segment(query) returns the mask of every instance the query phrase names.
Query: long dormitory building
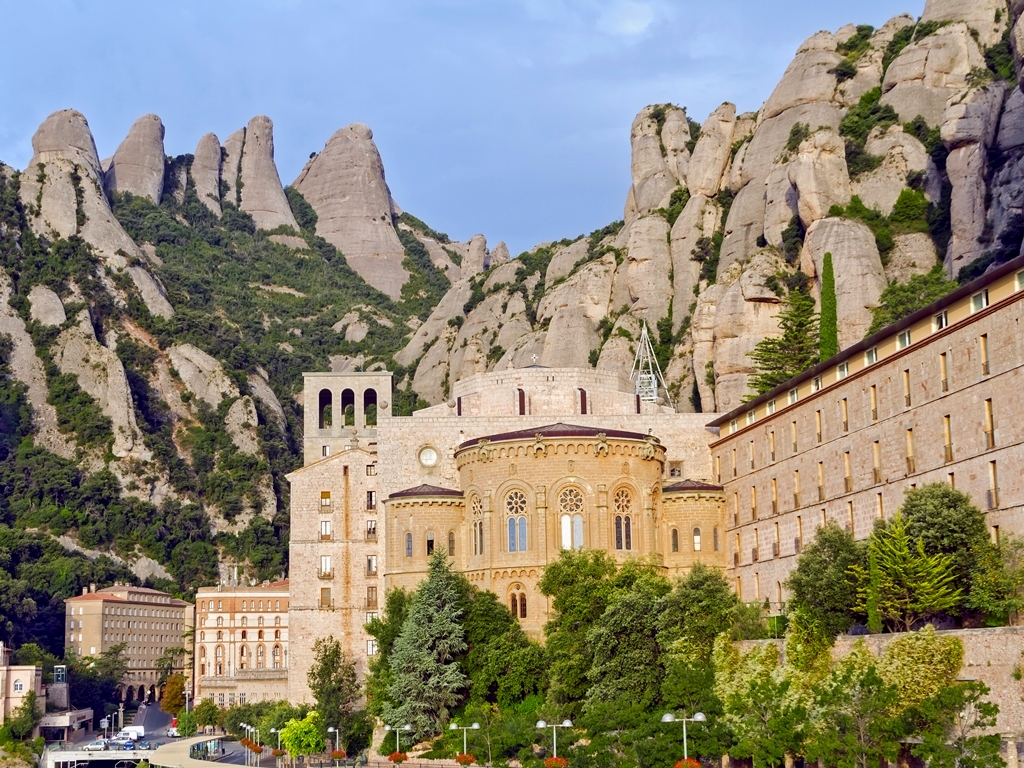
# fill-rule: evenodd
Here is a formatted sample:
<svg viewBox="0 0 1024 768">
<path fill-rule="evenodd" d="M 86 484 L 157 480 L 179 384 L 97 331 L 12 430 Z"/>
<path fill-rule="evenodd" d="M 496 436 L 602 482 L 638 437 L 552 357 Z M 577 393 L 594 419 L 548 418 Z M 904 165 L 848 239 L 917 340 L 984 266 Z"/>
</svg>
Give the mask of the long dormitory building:
<svg viewBox="0 0 1024 768">
<path fill-rule="evenodd" d="M 787 598 L 785 583 L 802 548 L 825 521 L 835 521 L 861 539 L 868 537 L 877 518 L 891 518 L 901 505 L 906 490 L 928 483 L 945 482 L 968 494 L 984 512 L 994 540 L 1002 533 L 1024 534 L 1024 463 L 1022 414 L 1024 409 L 1024 258 L 1017 258 L 802 374 L 709 423 L 720 435 L 711 445 L 714 480 L 724 486 L 728 571 L 742 600 L 770 601 L 776 611 Z"/>
</svg>

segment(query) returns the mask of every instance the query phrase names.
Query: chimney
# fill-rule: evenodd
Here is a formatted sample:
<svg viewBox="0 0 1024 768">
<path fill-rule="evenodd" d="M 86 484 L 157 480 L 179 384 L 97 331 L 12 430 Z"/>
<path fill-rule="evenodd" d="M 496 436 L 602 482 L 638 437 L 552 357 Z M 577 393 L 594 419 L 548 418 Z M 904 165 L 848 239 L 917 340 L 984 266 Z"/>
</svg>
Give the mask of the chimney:
<svg viewBox="0 0 1024 768">
<path fill-rule="evenodd" d="M 95 593 L 96 591 L 96 584 L 94 583 L 90 583 L 89 588 L 89 592 L 91 593 Z"/>
<path fill-rule="evenodd" d="M 82 594 L 85 595 L 89 594 L 89 590 L 88 587 L 83 587 L 82 590 Z"/>
</svg>

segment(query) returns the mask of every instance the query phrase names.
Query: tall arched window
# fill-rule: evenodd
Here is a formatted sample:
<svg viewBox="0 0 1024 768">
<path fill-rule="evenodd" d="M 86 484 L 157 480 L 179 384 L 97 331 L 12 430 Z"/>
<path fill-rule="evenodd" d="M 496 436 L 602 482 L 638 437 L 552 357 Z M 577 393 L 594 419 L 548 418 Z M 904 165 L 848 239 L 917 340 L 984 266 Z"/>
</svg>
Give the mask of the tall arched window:
<svg viewBox="0 0 1024 768">
<path fill-rule="evenodd" d="M 263 626 L 264 622 L 264 620 L 263 616 L 259 616 L 258 618 L 257 616 L 257 622 L 258 626 Z M 262 635 L 262 630 L 261 633 Z"/>
<path fill-rule="evenodd" d="M 364 420 L 364 426 L 377 426 L 377 411 L 378 407 L 377 398 L 377 392 L 373 389 L 365 389 L 363 396 Z"/>
<path fill-rule="evenodd" d="M 583 517 L 582 513 L 584 505 L 583 495 L 579 489 L 572 487 L 563 490 L 559 495 L 559 506 L 561 517 L 562 548 L 580 550 L 583 546 Z"/>
<path fill-rule="evenodd" d="M 434 550 L 434 545 L 435 539 L 433 531 L 426 534 L 426 553 L 428 557 L 433 554 Z"/>
<path fill-rule="evenodd" d="M 518 598 L 517 594 L 513 593 L 510 598 L 511 612 L 513 616 L 518 616 Z"/>
<path fill-rule="evenodd" d="M 247 610 L 247 601 L 243 600 L 242 603 L 241 608 L 242 612 Z"/>
<path fill-rule="evenodd" d="M 455 552 L 455 536 L 454 532 L 450 531 L 448 535 L 448 556 L 454 556 Z"/>
<path fill-rule="evenodd" d="M 405 557 L 412 557 L 413 551 L 413 541 L 411 533 L 406 533 L 405 538 Z"/>
<path fill-rule="evenodd" d="M 678 529 L 672 529 L 671 534 L 671 546 L 672 552 L 679 552 L 679 544 Z"/>
<path fill-rule="evenodd" d="M 525 391 L 521 388 L 517 388 L 516 393 L 516 397 L 517 415 L 526 415 L 526 396 Z"/>
<path fill-rule="evenodd" d="M 319 391 L 318 402 L 318 425 L 320 429 L 327 429 L 332 427 L 332 392 L 326 388 Z"/>
<path fill-rule="evenodd" d="M 217 617 L 216 624 L 216 626 L 220 627 L 223 626 L 223 617 Z"/>
<path fill-rule="evenodd" d="M 697 552 L 701 551 L 701 533 L 700 528 L 696 527 L 692 530 L 693 542 L 693 551 Z"/>
<path fill-rule="evenodd" d="M 509 515 L 507 523 L 508 533 L 508 552 L 526 551 L 528 547 L 528 535 L 526 514 L 527 502 L 525 494 L 519 490 L 513 490 L 505 497 L 506 510 Z"/>
<path fill-rule="evenodd" d="M 242 630 L 241 633 L 241 640 L 243 640 L 243 641 L 247 639 L 247 630 Z"/>
<path fill-rule="evenodd" d="M 281 617 L 277 615 L 274 619 L 274 625 L 276 626 L 280 626 L 281 624 Z"/>
<path fill-rule="evenodd" d="M 519 602 L 520 602 L 520 618 L 527 618 L 527 599 L 525 594 L 521 594 Z"/>
<path fill-rule="evenodd" d="M 280 601 L 278 600 L 276 601 L 275 602 L 275 610 L 280 610 Z"/>
<path fill-rule="evenodd" d="M 614 508 L 616 513 L 615 524 L 615 549 L 628 551 L 632 550 L 632 496 L 628 489 L 620 488 L 614 494 Z"/>
<path fill-rule="evenodd" d="M 579 401 L 580 415 L 588 415 L 588 397 L 585 389 L 580 388 L 577 390 Z"/>
<path fill-rule="evenodd" d="M 355 394 L 353 390 L 349 389 L 345 389 L 342 393 L 341 398 L 341 408 L 343 416 L 343 420 L 344 426 L 355 426 Z"/>
<path fill-rule="evenodd" d="M 240 625 L 244 627 L 247 626 L 247 618 L 248 617 L 244 616 L 240 618 Z"/>
</svg>

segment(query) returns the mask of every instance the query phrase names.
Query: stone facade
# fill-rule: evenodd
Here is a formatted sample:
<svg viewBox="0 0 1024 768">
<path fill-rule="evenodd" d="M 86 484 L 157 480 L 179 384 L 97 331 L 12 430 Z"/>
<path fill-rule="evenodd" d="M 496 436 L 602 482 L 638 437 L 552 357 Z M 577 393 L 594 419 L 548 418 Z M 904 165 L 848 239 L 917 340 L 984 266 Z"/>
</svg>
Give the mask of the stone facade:
<svg viewBox="0 0 1024 768">
<path fill-rule="evenodd" d="M 289 581 L 284 580 L 249 586 L 221 586 L 199 588 L 196 596 L 197 630 L 195 652 L 193 656 L 194 695 L 195 699 L 210 698 L 221 707 L 284 698 L 287 691 L 288 654 Z"/>
<path fill-rule="evenodd" d="M 743 600 L 770 600 L 777 611 L 786 598 L 785 584 L 802 546 L 826 520 L 835 520 L 861 539 L 869 536 L 876 518 L 893 516 L 907 490 L 929 482 L 948 482 L 968 494 L 985 513 L 994 539 L 1002 532 L 1024 533 L 1021 513 L 1024 508 L 1024 427 L 1018 417 L 1024 407 L 1024 339 L 1020 330 L 1024 311 L 1024 258 L 1017 258 L 904 320 L 851 347 L 791 381 L 710 423 L 722 431 L 711 447 L 715 476 L 725 486 L 729 571 Z"/>
<path fill-rule="evenodd" d="M 154 589 L 122 585 L 96 590 L 94 585 L 83 589 L 83 594 L 66 600 L 65 649 L 72 649 L 80 657 L 88 656 L 95 657 L 114 646 L 122 643 L 126 644 L 128 670 L 125 683 L 118 688 L 124 701 L 140 700 L 153 701 L 162 697 L 162 687 L 157 684 L 162 674 L 156 663 L 168 649 L 187 647 L 185 636 L 194 625 L 195 606 Z M 185 661 L 182 654 L 175 659 L 178 667 Z"/>
<path fill-rule="evenodd" d="M 0 641 L 0 725 L 15 714 L 31 691 L 37 695 L 36 707 L 38 712 L 45 713 L 47 704 L 47 692 L 42 681 L 42 666 L 11 665 L 10 650 Z M 38 726 L 31 736 L 38 735 Z"/>
<path fill-rule="evenodd" d="M 376 646 L 364 627 L 382 604 L 387 588 L 414 588 L 426 574 L 428 549 L 445 549 L 474 585 L 493 591 L 515 611 L 526 631 L 539 638 L 550 607 L 535 587 L 544 567 L 568 545 L 603 549 L 621 562 L 629 556 L 655 556 L 669 575 L 683 575 L 696 560 L 725 567 L 721 489 L 709 484 L 711 468 L 706 414 L 676 414 L 671 408 L 637 400 L 632 384 L 617 375 L 592 370 L 533 367 L 484 373 L 455 383 L 450 401 L 403 418 L 390 416 L 390 373 L 305 374 L 305 466 L 291 474 L 290 626 L 293 634 L 289 680 L 289 700 L 310 701 L 306 680 L 315 638 L 332 635 L 340 639 L 362 675 Z M 510 550 L 508 518 L 516 517 L 515 550 Z M 511 516 L 508 504 L 513 491 L 522 510 Z M 525 549 L 520 546 L 519 517 L 525 518 Z"/>
</svg>

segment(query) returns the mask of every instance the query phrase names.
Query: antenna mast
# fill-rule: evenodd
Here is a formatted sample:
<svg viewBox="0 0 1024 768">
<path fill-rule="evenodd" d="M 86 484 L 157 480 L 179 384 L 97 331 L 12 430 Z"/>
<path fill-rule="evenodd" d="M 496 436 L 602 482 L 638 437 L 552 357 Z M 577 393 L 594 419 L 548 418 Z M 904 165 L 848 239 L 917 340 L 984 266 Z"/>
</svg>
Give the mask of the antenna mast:
<svg viewBox="0 0 1024 768">
<path fill-rule="evenodd" d="M 657 402 L 659 383 L 664 389 L 666 402 L 672 405 L 667 386 L 654 352 L 649 336 L 647 325 L 643 322 L 640 340 L 637 345 L 636 352 L 630 378 L 635 383 L 635 392 L 642 402 Z"/>
</svg>

